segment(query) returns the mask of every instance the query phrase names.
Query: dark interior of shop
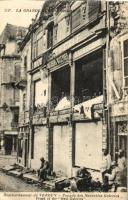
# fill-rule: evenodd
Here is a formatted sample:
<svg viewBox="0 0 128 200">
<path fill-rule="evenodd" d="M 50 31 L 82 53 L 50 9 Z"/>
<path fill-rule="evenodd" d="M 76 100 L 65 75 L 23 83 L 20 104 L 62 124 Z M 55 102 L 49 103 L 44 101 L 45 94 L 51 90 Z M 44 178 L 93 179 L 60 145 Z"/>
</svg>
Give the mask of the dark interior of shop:
<svg viewBox="0 0 128 200">
<path fill-rule="evenodd" d="M 102 71 L 103 65 L 103 60 L 102 51 L 99 51 L 83 58 L 76 62 L 75 75 L 75 94 L 76 100 L 75 104 L 77 104 L 79 98 L 79 103 L 83 102 L 90 99 L 94 98 L 101 95 L 103 92 L 103 69 Z"/>
<path fill-rule="evenodd" d="M 51 92 L 52 90 L 51 96 L 52 102 L 54 105 L 55 106 L 57 105 L 61 98 L 65 97 L 63 96 L 69 97 L 70 95 L 70 67 L 68 66 L 64 67 L 61 67 L 63 68 L 59 69 L 52 73 L 52 82 L 51 87 L 52 85 Z"/>
<path fill-rule="evenodd" d="M 103 69 L 102 71 L 103 65 L 103 58 L 102 51 L 100 50 L 77 61 L 75 67 L 75 104 L 79 104 L 80 103 L 88 100 L 94 98 L 103 94 Z M 70 95 L 70 68 L 71 67 L 68 66 L 60 68 L 52 73 L 52 85 L 51 83 L 52 89 L 51 87 L 52 95 L 51 93 L 52 100 L 52 104 L 55 107 L 64 96 L 69 97 Z"/>
</svg>

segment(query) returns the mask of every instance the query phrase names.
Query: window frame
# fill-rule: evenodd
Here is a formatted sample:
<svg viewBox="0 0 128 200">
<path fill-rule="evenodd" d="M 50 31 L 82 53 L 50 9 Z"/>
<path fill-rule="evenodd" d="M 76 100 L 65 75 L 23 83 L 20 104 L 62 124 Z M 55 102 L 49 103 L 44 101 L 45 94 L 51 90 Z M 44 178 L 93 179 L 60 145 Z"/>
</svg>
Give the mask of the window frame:
<svg viewBox="0 0 128 200">
<path fill-rule="evenodd" d="M 47 28 L 47 49 L 52 48 L 53 44 L 54 30 L 54 24 L 49 24 Z"/>
<path fill-rule="evenodd" d="M 44 43 L 42 30 L 38 31 L 40 32 L 35 33 L 34 39 L 33 42 L 33 46 L 32 50 L 33 54 L 33 59 L 35 59 L 40 56 L 43 52 L 44 50 L 43 51 L 44 45 Z M 41 53 L 38 48 L 40 46 L 38 45 L 40 40 L 42 41 L 42 46 L 41 44 L 42 48 Z"/>
<path fill-rule="evenodd" d="M 23 95 L 23 99 L 22 108 L 24 112 L 26 109 L 26 93 L 24 93 Z"/>
<path fill-rule="evenodd" d="M 36 57 L 40 56 L 43 52 L 43 35 L 41 37 L 36 40 Z M 42 41 L 42 46 L 41 44 L 42 48 L 42 49 L 39 49 L 39 42 Z"/>
<path fill-rule="evenodd" d="M 80 28 L 80 26 L 82 23 L 82 16 L 81 5 L 79 6 L 71 12 L 71 30 L 72 32 L 75 31 L 79 26 Z M 76 15 L 73 16 L 74 13 L 79 12 L 77 11 L 81 12 L 79 14 L 80 14 L 79 23 L 77 26 L 73 27 L 73 17 L 76 16 L 74 17 L 78 16 Z M 77 13 L 77 14 L 78 14 L 78 13 Z"/>
<path fill-rule="evenodd" d="M 128 89 L 128 84 L 126 87 L 125 81 L 126 77 L 128 80 L 128 76 L 125 76 L 125 74 L 124 70 L 125 72 L 124 67 L 124 62 L 125 58 L 128 58 L 128 56 L 126 57 L 124 57 L 124 43 L 127 39 L 128 41 L 128 35 L 126 35 L 122 37 L 121 40 L 121 47 L 122 59 L 121 64 L 122 62 L 122 69 L 123 83 L 123 90 Z"/>
</svg>

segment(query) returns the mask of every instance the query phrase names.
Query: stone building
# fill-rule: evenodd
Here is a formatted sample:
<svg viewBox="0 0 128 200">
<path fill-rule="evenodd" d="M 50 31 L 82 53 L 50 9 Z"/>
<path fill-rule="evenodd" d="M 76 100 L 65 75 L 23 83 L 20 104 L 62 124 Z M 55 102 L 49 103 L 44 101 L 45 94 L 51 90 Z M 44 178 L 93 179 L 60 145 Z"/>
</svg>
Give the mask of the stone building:
<svg viewBox="0 0 128 200">
<path fill-rule="evenodd" d="M 16 155 L 17 147 L 18 124 L 19 112 L 19 91 L 15 86 L 16 81 L 18 81 L 20 76 L 20 68 L 21 58 L 18 52 L 18 42 L 20 42 L 25 33 L 25 28 L 16 26 L 9 24 L 7 24 L 4 29 L 0 36 L 0 153 L 7 155 L 14 154 Z"/>
<path fill-rule="evenodd" d="M 28 107 L 29 109 L 29 116 L 28 131 L 26 136 L 28 153 L 22 155 L 23 159 L 28 160 L 26 166 L 35 169 L 39 168 L 40 162 L 40 157 L 43 157 L 50 162 L 50 164 L 54 171 L 71 177 L 80 166 L 84 166 L 92 171 L 100 172 L 102 157 L 102 150 L 108 148 L 114 159 L 115 149 L 116 137 L 114 136 L 117 132 L 113 132 L 114 128 L 113 122 L 117 123 L 119 119 L 115 122 L 116 115 L 114 111 L 116 104 L 120 104 L 120 97 L 115 104 L 113 96 L 118 95 L 116 83 L 120 85 L 123 80 L 119 78 L 119 70 L 111 72 L 109 65 L 118 62 L 116 58 L 116 38 L 121 37 L 123 29 L 119 29 L 120 25 L 121 15 L 119 11 L 123 3 L 98 1 L 86 0 L 88 1 L 46 1 L 41 11 L 30 26 L 28 33 L 29 37 L 25 36 L 24 41 L 21 45 L 21 51 L 23 56 L 30 43 L 31 49 L 31 60 L 29 60 L 28 75 L 30 81 L 24 89 L 28 88 L 26 95 L 29 99 Z M 123 119 L 122 112 L 120 118 L 126 122 L 127 115 Z M 127 82 L 127 70 L 125 78 L 125 85 Z M 122 99 L 124 107 L 126 98 Z M 120 142 L 120 148 L 126 148 L 126 146 L 121 146 Z M 21 150 L 25 151 L 23 145 Z M 120 65 L 120 69 L 124 66 Z"/>
<path fill-rule="evenodd" d="M 110 29 L 110 36 L 111 38 L 109 46 L 110 52 L 109 50 L 109 55 L 108 70 L 109 76 L 107 80 L 108 88 L 108 95 L 110 123 L 110 137 L 109 142 L 111 145 L 111 153 L 113 157 L 114 160 L 116 151 L 120 149 L 124 150 L 125 155 L 127 158 L 127 146 L 128 138 L 127 140 L 128 132 L 128 29 L 127 31 L 128 23 L 128 16 L 127 11 L 128 7 L 128 3 L 124 3 L 116 4 L 116 8 L 111 11 L 114 16 L 117 11 L 118 15 L 115 25 L 115 29 L 112 33 Z"/>
<path fill-rule="evenodd" d="M 16 87 L 18 88 L 20 92 L 19 93 L 20 100 L 19 109 L 19 125 L 18 144 L 18 152 L 17 150 L 18 162 L 23 166 L 28 166 L 29 156 L 29 126 L 30 128 L 29 121 L 29 116 L 30 98 L 30 92 L 31 78 L 29 74 L 27 72 L 30 70 L 31 66 L 31 42 L 30 35 L 27 31 L 27 33 L 25 37 L 22 42 L 22 45 L 20 46 L 21 56 L 21 73 L 19 81 L 16 83 Z"/>
</svg>

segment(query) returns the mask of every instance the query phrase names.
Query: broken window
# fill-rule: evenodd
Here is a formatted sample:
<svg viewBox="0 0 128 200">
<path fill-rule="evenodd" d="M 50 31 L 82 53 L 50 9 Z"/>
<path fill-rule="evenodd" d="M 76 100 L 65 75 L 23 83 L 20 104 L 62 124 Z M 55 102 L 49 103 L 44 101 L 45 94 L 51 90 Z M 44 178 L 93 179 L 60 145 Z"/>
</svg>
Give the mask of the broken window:
<svg viewBox="0 0 128 200">
<path fill-rule="evenodd" d="M 36 110 L 36 108 L 40 109 L 47 106 L 48 100 L 48 78 L 46 78 L 46 79 L 42 81 L 42 80 L 35 81 L 34 86 L 34 104 Z"/>
<path fill-rule="evenodd" d="M 101 95 L 103 93 L 102 89 L 103 85 L 102 70 L 103 60 L 101 51 L 97 52 L 96 52 L 84 58 L 83 58 L 76 62 L 75 75 L 75 104 L 77 104 L 83 102 Z"/>
<path fill-rule="evenodd" d="M 64 106 L 60 106 L 59 110 L 60 109 L 61 110 L 65 108 L 66 104 L 67 103 L 69 103 L 68 100 L 69 102 L 70 90 L 70 69 L 67 65 L 67 67 L 64 67 L 53 72 L 52 73 L 51 93 L 51 103 L 53 107 L 56 107 L 59 102 L 64 98 L 66 98 L 64 99 L 68 101 L 66 102 L 65 101 L 65 105 Z"/>
</svg>

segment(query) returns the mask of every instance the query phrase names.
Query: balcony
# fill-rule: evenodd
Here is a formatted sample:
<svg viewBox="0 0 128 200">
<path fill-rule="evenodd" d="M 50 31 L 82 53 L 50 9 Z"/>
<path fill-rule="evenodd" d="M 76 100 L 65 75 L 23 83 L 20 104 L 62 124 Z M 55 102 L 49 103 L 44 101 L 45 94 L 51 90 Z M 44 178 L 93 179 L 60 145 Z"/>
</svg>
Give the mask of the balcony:
<svg viewBox="0 0 128 200">
<path fill-rule="evenodd" d="M 12 131 L 13 130 L 17 130 L 18 126 L 18 122 L 16 122 L 12 121 L 11 124 Z"/>
<path fill-rule="evenodd" d="M 27 73 L 25 74 L 23 74 L 18 81 L 17 81 L 15 85 L 17 88 L 22 90 L 26 88 L 27 84 Z"/>
<path fill-rule="evenodd" d="M 16 81 L 16 77 L 12 75 L 7 75 L 9 76 L 6 75 L 3 79 L 1 85 L 10 85 L 14 86 L 14 85 Z"/>
</svg>

